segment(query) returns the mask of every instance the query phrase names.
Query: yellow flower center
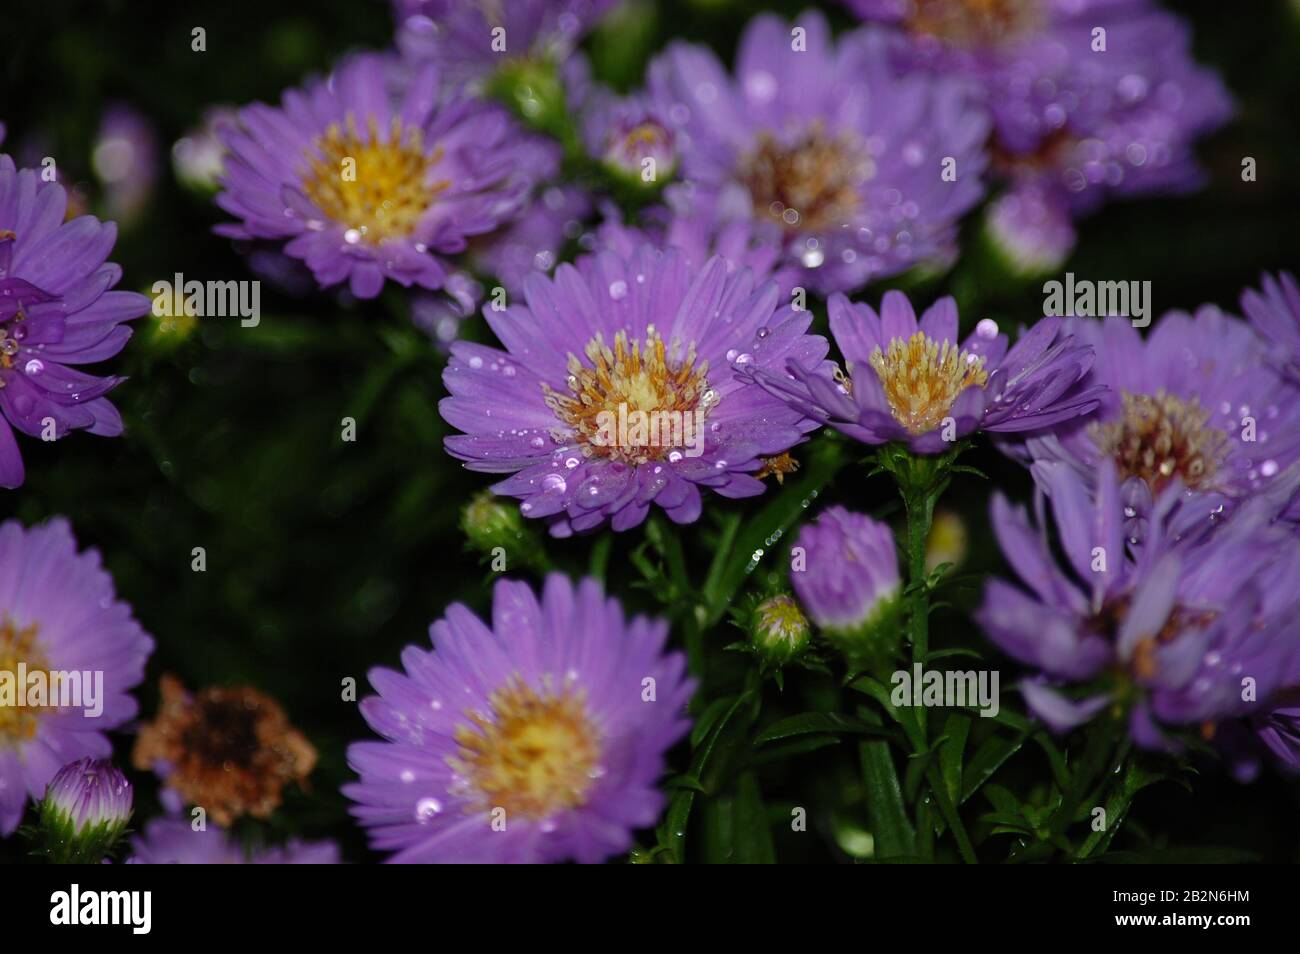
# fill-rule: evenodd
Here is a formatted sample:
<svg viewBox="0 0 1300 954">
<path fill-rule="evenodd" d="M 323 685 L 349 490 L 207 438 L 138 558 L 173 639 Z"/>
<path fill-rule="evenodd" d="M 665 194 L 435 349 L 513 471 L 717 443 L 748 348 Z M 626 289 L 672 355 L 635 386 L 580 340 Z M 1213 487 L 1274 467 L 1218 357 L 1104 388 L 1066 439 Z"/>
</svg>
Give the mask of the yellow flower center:
<svg viewBox="0 0 1300 954">
<path fill-rule="evenodd" d="M 1139 477 L 1145 480 L 1153 493 L 1157 493 L 1177 478 L 1189 489 L 1203 489 L 1209 486 L 1225 455 L 1228 437 L 1223 431 L 1207 424 L 1211 412 L 1201 408 L 1197 397 L 1185 401 L 1160 389 L 1155 395 L 1121 393 L 1122 413 L 1115 421 L 1091 424 L 1090 431 L 1100 452 L 1115 460 L 1122 478 Z"/>
<path fill-rule="evenodd" d="M 437 196 L 451 185 L 447 179 L 430 181 L 430 172 L 442 159 L 442 148 L 426 153 L 419 127 L 403 128 L 400 118 L 393 118 L 387 137 L 381 138 L 375 120 L 371 117 L 365 136 L 359 134 L 354 117 L 348 117 L 345 131 L 338 123 L 332 124 L 307 153 L 308 170 L 303 179 L 303 191 L 328 219 L 347 227 L 349 239 L 377 244 L 389 238 L 409 236 Z"/>
<path fill-rule="evenodd" d="M 458 756 L 447 761 L 454 771 L 463 776 L 476 796 L 473 810 L 505 809 L 507 815 L 539 820 L 582 804 L 599 771 L 600 743 L 598 733 L 586 709 L 581 692 L 566 691 L 551 693 L 548 688 L 539 693 L 517 678 L 491 694 L 491 714 L 465 713 L 471 724 L 458 726 L 454 737 L 459 746 Z"/>
<path fill-rule="evenodd" d="M 880 380 L 892 414 L 897 422 L 913 435 L 925 434 L 940 425 L 962 391 L 971 386 L 984 386 L 988 378 L 983 359 L 961 349 L 947 340 L 941 345 L 919 330 L 908 339 L 895 338 L 890 341 L 887 352 L 877 346 L 868 360 Z"/>
<path fill-rule="evenodd" d="M 740 164 L 739 179 L 748 188 L 755 212 L 766 213 L 788 230 L 818 231 L 838 227 L 850 218 L 860 203 L 859 186 L 871 176 L 874 166 L 863 150 L 847 135 L 831 136 L 818 124 L 813 124 L 802 138 L 789 143 L 780 142 L 769 132 L 760 133 L 756 147 Z"/>
<path fill-rule="evenodd" d="M 545 401 L 560 421 L 572 428 L 585 454 L 635 463 L 661 459 L 698 438 L 705 414 L 719 400 L 707 381 L 708 361 L 697 364 L 693 343 L 682 360 L 676 357 L 680 347 L 676 341 L 670 350 L 652 326 L 643 342 L 630 342 L 622 330 L 615 337 L 612 350 L 598 333 L 587 345 L 584 352 L 590 364 L 584 364 L 573 354 L 568 355 L 568 395 L 560 394 L 543 382 Z"/>
<path fill-rule="evenodd" d="M 912 10 L 905 22 L 906 27 L 913 33 L 934 37 L 959 46 L 983 46 L 992 45 L 1023 34 L 1038 26 L 1041 21 L 1040 0 L 914 0 Z"/>
<path fill-rule="evenodd" d="M 21 628 L 6 615 L 0 618 L 0 675 L 6 681 L 11 680 L 14 697 L 12 706 L 8 698 L 0 697 L 0 749 L 15 747 L 34 738 L 39 716 L 43 709 L 17 705 L 24 690 L 20 683 L 19 663 L 25 663 L 25 674 L 41 673 L 49 685 L 47 664 L 38 650 L 36 625 L 31 625 Z"/>
</svg>

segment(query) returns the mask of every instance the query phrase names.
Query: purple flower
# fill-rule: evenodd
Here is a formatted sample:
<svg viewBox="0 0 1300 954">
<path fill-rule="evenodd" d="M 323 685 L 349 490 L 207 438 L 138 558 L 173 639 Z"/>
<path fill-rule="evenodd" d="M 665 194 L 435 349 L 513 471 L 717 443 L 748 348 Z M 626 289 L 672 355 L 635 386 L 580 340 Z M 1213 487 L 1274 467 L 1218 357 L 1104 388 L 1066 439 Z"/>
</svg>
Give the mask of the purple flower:
<svg viewBox="0 0 1300 954">
<path fill-rule="evenodd" d="M 903 293 L 892 290 L 884 296 L 879 314 L 864 303 L 853 303 L 838 293 L 829 299 L 830 329 L 846 361 L 847 376 L 834 366 L 814 367 L 791 360 L 781 374 L 767 368 L 747 369 L 754 379 L 804 413 L 870 445 L 905 440 L 916 453 L 934 453 L 950 448 L 952 443 L 977 430 L 1009 434 L 1052 427 L 1086 414 L 1097 406 L 1100 389 L 1082 384 L 1093 360 L 1091 349 L 1062 331 L 1061 319 L 1044 318 L 1023 334 L 1013 348 L 991 319 L 982 319 L 964 343 L 958 344 L 958 312 L 953 298 L 941 298 L 918 319 Z"/>
<path fill-rule="evenodd" d="M 549 519 L 551 532 L 560 537 L 610 522 L 616 531 L 641 524 L 655 503 L 679 524 L 695 521 L 701 512 L 701 487 L 732 498 L 761 494 L 765 485 L 753 476 L 765 456 L 781 454 L 815 424 L 735 372 L 743 367 L 781 368 L 787 360 L 816 364 L 826 352 L 825 339 L 805 334 L 812 315 L 780 306 L 774 282 L 756 288 L 748 270 L 731 273 L 719 257 L 692 269 L 681 252 L 643 246 L 629 256 L 605 250 L 575 265 L 561 264 L 553 279 L 531 274 L 525 280 L 525 302 L 497 311 L 490 303 L 482 312 L 506 350 L 465 342 L 456 343 L 442 379 L 451 395 L 439 404 L 444 419 L 466 433 L 446 438 L 446 448 L 473 470 L 513 475 L 492 487 L 497 493 L 521 498 L 524 515 Z"/>
<path fill-rule="evenodd" d="M 42 805 L 42 815 L 72 836 L 91 830 L 121 831 L 129 821 L 133 810 L 133 790 L 123 773 L 107 760 L 85 757 L 65 765 L 55 776 L 47 787 Z"/>
<path fill-rule="evenodd" d="M 1028 436 L 1023 445 L 1008 445 L 1012 452 L 1034 461 L 1063 460 L 1089 480 L 1103 460 L 1113 461 L 1122 479 L 1139 476 L 1149 490 L 1128 502 L 1142 508 L 1176 480 L 1185 490 L 1220 496 L 1228 504 L 1264 489 L 1300 457 L 1300 407 L 1294 388 L 1267 365 L 1266 348 L 1248 326 L 1209 305 L 1194 313 L 1171 312 L 1160 318 L 1144 340 L 1127 318 L 1067 319 L 1066 330 L 1094 349 L 1097 357 L 1084 384 L 1104 387 L 1096 413 L 1070 426 Z"/>
<path fill-rule="evenodd" d="M 1260 290 L 1248 289 L 1241 296 L 1241 306 L 1253 327 L 1269 344 L 1269 359 L 1280 365 L 1285 375 L 1293 382 L 1300 383 L 1300 291 L 1292 274 L 1284 272 L 1275 276 L 1263 275 Z"/>
<path fill-rule="evenodd" d="M 1128 706 L 1132 738 L 1144 747 L 1171 748 L 1167 728 L 1197 726 L 1211 734 L 1216 723 L 1246 717 L 1300 680 L 1300 596 L 1291 582 L 1300 571 L 1300 539 L 1276 520 L 1276 507 L 1258 497 L 1227 520 L 1206 520 L 1206 510 L 1174 489 L 1160 496 L 1139 540 L 1131 534 L 1132 513 L 1124 502 L 1128 490 L 1111 461 L 1099 464 L 1096 493 L 1072 468 L 1060 463 L 1036 463 L 1034 477 L 1049 500 L 1064 563 L 1058 564 L 1047 538 L 999 493 L 992 504 L 992 523 L 1003 553 L 1024 586 L 992 579 L 977 618 L 993 643 L 1040 674 L 1021 686 L 1030 709 L 1058 732 L 1078 725 L 1108 706 Z M 1194 521 L 1179 512 L 1191 508 Z"/>
<path fill-rule="evenodd" d="M 397 42 L 407 56 L 440 62 L 457 81 L 483 77 L 509 62 L 536 61 L 563 62 L 598 19 L 614 5 L 614 0 L 487 0 L 392 0 L 399 31 Z"/>
<path fill-rule="evenodd" d="M 34 169 L 17 170 L 8 155 L 0 155 L 0 488 L 21 486 L 25 469 L 11 427 L 37 438 L 62 437 L 76 428 L 104 436 L 117 436 L 123 430 L 120 416 L 104 395 L 123 379 L 119 377 L 96 378 L 74 367 L 114 357 L 132 334 L 122 323 L 148 312 L 149 299 L 133 292 L 109 291 L 121 278 L 121 268 L 105 261 L 116 240 L 116 226 L 85 215 L 64 223 L 67 195 L 60 184 L 44 181 Z"/>
<path fill-rule="evenodd" d="M 865 515 L 836 506 L 827 509 L 814 521 L 803 526 L 796 540 L 790 578 L 801 603 L 819 627 L 834 637 L 850 638 L 877 623 L 888 611 L 902 589 L 893 534 L 888 526 Z"/>
<path fill-rule="evenodd" d="M 369 679 L 380 695 L 361 702 L 363 717 L 386 741 L 353 743 L 347 759 L 361 780 L 343 788 L 358 804 L 352 811 L 370 831 L 374 849 L 395 852 L 393 862 L 598 862 L 629 849 L 633 831 L 655 823 L 665 800 L 655 785 L 664 769 L 664 754 L 689 728 L 684 709 L 693 691 L 681 653 L 663 654 L 668 625 L 641 617 L 626 620 L 619 602 L 603 597 L 596 581 L 587 578 L 575 587 L 561 575 L 549 576 L 539 601 L 527 584 L 503 580 L 494 585 L 491 627 L 459 603 L 429 629 L 435 652 L 410 646 L 402 653 L 403 672 L 373 669 Z"/>
<path fill-rule="evenodd" d="M 0 787 L 0 836 L 10 835 L 19 823 L 27 796 L 39 800 L 63 765 L 82 757 L 107 758 L 112 748 L 105 734 L 136 716 L 137 703 L 128 693 L 140 682 L 154 642 L 132 618 L 130 606 L 116 599 L 111 578 L 101 567 L 100 556 L 94 549 L 78 553 L 68 522 L 60 518 L 26 531 L 15 520 L 0 524 L 0 702 Z M 55 692 L 66 705 L 50 705 Z"/>
<path fill-rule="evenodd" d="M 151 820 L 145 827 L 144 834 L 131 839 L 132 854 L 127 863 L 144 864 L 340 864 L 338 845 L 332 841 L 308 841 L 292 840 L 283 847 L 249 849 L 234 834 L 215 826 L 195 832 L 187 819 L 176 817 L 162 817 Z"/>
<path fill-rule="evenodd" d="M 927 75 L 895 75 L 886 59 L 886 36 L 870 29 L 853 32 L 833 43 L 824 17 L 811 11 L 789 25 L 770 15 L 756 16 L 741 38 L 735 77 L 729 76 L 712 51 L 677 42 L 650 66 L 649 89 L 655 109 L 675 126 L 684 175 L 702 189 L 718 192 L 720 209 L 738 211 L 781 228 L 786 261 L 800 270 L 801 283 L 822 291 L 847 291 L 918 264 L 951 259 L 958 218 L 981 198 L 987 123 L 982 112 L 972 108 L 963 84 Z"/>
<path fill-rule="evenodd" d="M 440 87 L 438 66 L 407 67 L 388 57 L 364 54 L 345 61 L 330 78 L 284 94 L 280 109 L 256 103 L 239 111 L 238 125 L 220 130 L 228 151 L 217 203 L 241 222 L 217 227 L 219 233 L 238 239 L 287 239 L 286 253 L 305 262 L 323 287 L 348 280 L 352 293 L 364 299 L 377 296 L 386 279 L 435 290 L 443 285 L 451 268 L 445 257 L 464 251 L 468 237 L 492 231 L 519 212 L 537 181 L 551 175 L 558 161 L 558 147 L 523 133 L 501 107 L 470 99 Z"/>
</svg>

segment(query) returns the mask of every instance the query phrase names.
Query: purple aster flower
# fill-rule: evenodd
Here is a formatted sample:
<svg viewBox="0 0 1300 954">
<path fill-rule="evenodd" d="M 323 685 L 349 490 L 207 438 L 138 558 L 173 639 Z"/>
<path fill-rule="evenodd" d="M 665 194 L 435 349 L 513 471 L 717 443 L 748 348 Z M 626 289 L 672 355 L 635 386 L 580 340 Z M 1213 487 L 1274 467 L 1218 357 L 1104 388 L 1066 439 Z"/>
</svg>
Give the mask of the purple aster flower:
<svg viewBox="0 0 1300 954">
<path fill-rule="evenodd" d="M 919 264 L 952 257 L 957 219 L 981 198 L 988 124 L 982 111 L 972 108 L 964 83 L 925 74 L 896 75 L 886 58 L 887 36 L 873 30 L 858 30 L 833 41 L 823 16 L 810 11 L 790 25 L 768 14 L 755 17 L 741 38 L 735 77 L 729 76 L 712 51 L 677 42 L 650 66 L 649 89 L 656 110 L 674 124 L 684 175 L 700 188 L 718 192 L 723 208 L 743 207 L 751 218 L 768 221 L 782 229 L 786 260 L 801 271 L 801 283 L 821 291 L 847 291 Z"/>
<path fill-rule="evenodd" d="M 410 646 L 402 653 L 403 673 L 375 668 L 369 678 L 380 695 L 361 702 L 363 717 L 387 741 L 353 743 L 347 759 L 361 780 L 343 788 L 358 804 L 352 811 L 370 830 L 374 849 L 395 852 L 393 862 L 599 862 L 629 849 L 633 831 L 654 824 L 665 801 L 656 784 L 664 769 L 664 753 L 689 729 L 684 709 L 693 691 L 681 653 L 663 654 L 668 625 L 641 617 L 626 620 L 619 602 L 603 597 L 598 584 L 589 578 L 575 586 L 558 574 L 546 579 L 540 601 L 526 584 L 502 579 L 494 587 L 491 627 L 458 603 L 430 628 L 434 652 Z"/>
<path fill-rule="evenodd" d="M 888 526 L 865 515 L 837 506 L 826 509 L 815 521 L 801 527 L 793 550 L 790 578 L 801 603 L 820 628 L 835 639 L 851 639 L 878 624 L 895 602 L 901 589 L 898 561 L 893 534 Z"/>
<path fill-rule="evenodd" d="M 239 111 L 238 125 L 220 130 L 228 152 L 217 203 L 241 222 L 217 227 L 217 232 L 234 238 L 288 240 L 284 251 L 307 264 L 322 287 L 348 280 L 352 293 L 362 298 L 376 297 L 387 278 L 407 287 L 441 288 L 451 268 L 445 258 L 465 250 L 468 237 L 489 232 L 512 218 L 526 203 L 535 182 L 552 174 L 558 162 L 558 147 L 523 133 L 502 107 L 466 98 L 440 87 L 438 67 L 432 63 L 409 69 L 382 55 L 361 55 L 347 59 L 330 78 L 284 94 L 280 109 L 256 103 Z"/>
<path fill-rule="evenodd" d="M 739 367 L 781 368 L 787 360 L 817 364 L 828 346 L 823 338 L 806 334 L 812 315 L 779 306 L 775 282 L 756 288 L 748 270 L 733 271 L 718 257 L 692 269 L 681 252 L 643 246 L 627 257 L 608 250 L 557 270 L 553 279 L 531 274 L 525 281 L 525 302 L 497 311 L 489 304 L 482 312 L 506 350 L 457 342 L 442 379 L 451 395 L 439 404 L 444 419 L 466 433 L 446 438 L 446 448 L 473 470 L 513 474 L 493 487 L 497 493 L 522 498 L 521 511 L 532 518 L 548 518 L 555 536 L 591 529 L 607 521 L 620 532 L 642 523 L 654 503 L 680 524 L 695 521 L 701 512 L 701 487 L 732 498 L 761 494 L 765 485 L 753 476 L 765 457 L 783 453 L 816 425 L 736 372 Z"/>
<path fill-rule="evenodd" d="M 0 699 L 6 703 L 0 706 L 0 836 L 10 835 L 18 825 L 28 795 L 39 800 L 61 767 L 81 757 L 106 758 L 112 749 L 105 733 L 134 718 L 138 706 L 128 692 L 140 683 L 153 643 L 132 617 L 130 606 L 116 599 L 112 582 L 94 549 L 78 553 L 68 522 L 60 518 L 26 531 L 15 520 L 0 524 Z M 56 690 L 63 705 L 51 705 Z"/>
<path fill-rule="evenodd" d="M 24 467 L 11 427 L 37 438 L 61 437 L 78 428 L 103 436 L 118 436 L 124 427 L 117 411 L 104 395 L 123 379 L 119 377 L 96 378 L 74 367 L 116 356 L 132 333 L 121 323 L 145 314 L 151 305 L 145 296 L 131 292 L 110 290 L 121 278 L 121 268 L 105 261 L 116 240 L 116 226 L 85 215 L 64 223 L 67 195 L 61 184 L 43 181 L 34 169 L 17 170 L 10 157 L 0 154 L 0 487 L 18 487 L 24 480 Z"/>
<path fill-rule="evenodd" d="M 1264 489 L 1300 457 L 1300 407 L 1293 387 L 1268 365 L 1265 346 L 1246 324 L 1206 305 L 1192 315 L 1172 311 L 1158 320 L 1144 340 L 1128 318 L 1068 318 L 1066 329 L 1094 349 L 1097 357 L 1084 384 L 1104 387 L 1095 415 L 1070 425 L 1027 437 L 1022 445 L 1007 445 L 1014 454 L 1036 461 L 1065 461 L 1088 480 L 1103 460 L 1113 461 L 1122 479 L 1140 477 L 1148 489 L 1128 502 L 1141 507 L 1176 480 L 1185 490 L 1219 496 L 1226 505 Z"/>
<path fill-rule="evenodd" d="M 1023 334 L 1012 348 L 991 319 L 982 319 L 964 343 L 958 344 L 958 312 L 952 297 L 940 299 L 917 320 L 909 300 L 899 291 L 885 294 L 879 314 L 864 303 L 853 303 L 838 293 L 829 299 L 830 328 L 847 365 L 847 376 L 834 366 L 811 367 L 791 360 L 781 374 L 767 368 L 746 369 L 746 373 L 808 415 L 870 445 L 905 440 L 916 453 L 935 453 L 977 430 L 999 433 L 1016 433 L 1053 427 L 1082 416 L 1097 407 L 1101 388 L 1083 384 L 1093 359 L 1091 348 L 1062 331 L 1062 319 L 1044 318 Z"/>
<path fill-rule="evenodd" d="M 1300 571 L 1300 539 L 1278 522 L 1266 498 L 1256 498 L 1226 521 L 1204 522 L 1196 534 L 1178 532 L 1181 495 L 1176 489 L 1161 495 L 1139 541 L 1127 529 L 1132 518 L 1117 469 L 1109 460 L 1099 464 L 1096 493 L 1072 468 L 1060 463 L 1035 464 L 1034 477 L 1049 500 L 1064 563 L 1058 563 L 1046 537 L 999 493 L 991 505 L 993 526 L 1003 552 L 1025 588 L 994 578 L 976 616 L 991 640 L 1010 655 L 1040 672 L 1021 686 L 1030 709 L 1057 731 L 1067 730 L 1112 705 L 1130 707 L 1130 731 L 1140 746 L 1166 748 L 1175 744 L 1165 735 L 1168 727 L 1198 726 L 1211 736 L 1217 723 L 1246 717 L 1300 679 L 1300 596 L 1291 583 Z"/>
<path fill-rule="evenodd" d="M 1282 367 L 1285 375 L 1293 382 L 1300 383 L 1300 290 L 1293 275 L 1284 271 L 1275 277 L 1267 275 L 1262 276 L 1260 292 L 1250 288 L 1243 292 L 1241 299 L 1242 309 L 1257 332 L 1265 338 L 1269 345 L 1269 358 Z"/>
<path fill-rule="evenodd" d="M 127 864 L 340 864 L 338 845 L 332 841 L 308 841 L 292 840 L 282 847 L 247 848 L 233 833 L 214 826 L 195 832 L 187 819 L 176 817 L 162 817 L 151 820 L 145 827 L 144 833 L 131 839 L 132 854 Z"/>
<path fill-rule="evenodd" d="M 615 0 L 392 0 L 399 29 L 397 43 L 408 57 L 440 61 L 457 80 L 480 78 L 509 62 L 563 62 L 595 23 L 614 5 Z"/>
</svg>

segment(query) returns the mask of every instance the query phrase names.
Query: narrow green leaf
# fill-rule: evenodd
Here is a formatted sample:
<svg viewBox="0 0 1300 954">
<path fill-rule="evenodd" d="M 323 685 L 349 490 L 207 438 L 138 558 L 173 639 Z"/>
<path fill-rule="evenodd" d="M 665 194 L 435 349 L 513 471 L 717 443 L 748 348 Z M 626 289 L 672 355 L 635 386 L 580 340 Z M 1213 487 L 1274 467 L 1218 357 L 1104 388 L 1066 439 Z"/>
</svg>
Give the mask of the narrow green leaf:
<svg viewBox="0 0 1300 954">
<path fill-rule="evenodd" d="M 915 836 L 906 809 L 889 745 L 881 740 L 860 743 L 859 749 L 866 794 L 868 815 L 876 845 L 876 856 L 881 857 L 914 855 Z"/>
</svg>

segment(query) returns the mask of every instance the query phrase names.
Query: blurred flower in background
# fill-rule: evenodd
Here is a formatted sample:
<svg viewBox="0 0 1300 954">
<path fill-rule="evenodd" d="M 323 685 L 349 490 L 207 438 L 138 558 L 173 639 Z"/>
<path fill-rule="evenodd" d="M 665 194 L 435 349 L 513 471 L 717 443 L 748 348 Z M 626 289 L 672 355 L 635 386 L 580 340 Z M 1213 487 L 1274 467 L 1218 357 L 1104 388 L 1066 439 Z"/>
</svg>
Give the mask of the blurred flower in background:
<svg viewBox="0 0 1300 954">
<path fill-rule="evenodd" d="M 92 166 L 102 188 L 106 212 L 128 229 L 136 223 L 153 194 L 159 174 L 160 146 L 157 131 L 154 123 L 131 105 L 115 104 L 106 111 L 93 147 Z"/>
<path fill-rule="evenodd" d="M 238 125 L 219 130 L 229 151 L 217 203 L 241 222 L 217 227 L 219 233 L 237 239 L 286 239 L 285 253 L 306 263 L 323 288 L 346 281 L 357 298 L 376 297 L 386 280 L 433 289 L 443 286 L 452 267 L 446 257 L 464 251 L 468 237 L 489 232 L 514 216 L 528 199 L 534 183 L 553 173 L 559 150 L 519 129 L 500 107 L 462 97 L 443 88 L 436 65 L 404 70 L 394 58 L 363 54 L 344 61 L 330 80 L 285 92 L 280 109 L 257 104 L 240 109 Z"/>
<path fill-rule="evenodd" d="M 958 219 L 982 198 L 987 121 L 971 104 L 964 84 L 921 74 L 896 76 L 888 61 L 884 34 L 862 29 L 833 39 L 823 15 L 810 11 L 789 25 L 766 13 L 752 19 L 740 39 L 734 78 L 708 48 L 675 42 L 649 66 L 648 87 L 656 113 L 670 121 L 682 158 L 682 174 L 699 189 L 717 193 L 719 215 L 743 214 L 781 228 L 785 258 L 799 270 L 799 281 L 821 292 L 848 291 L 915 266 L 951 257 Z"/>
<path fill-rule="evenodd" d="M 131 855 L 127 864 L 340 864 L 338 845 L 332 841 L 306 841 L 293 839 L 282 847 L 249 847 L 240 838 L 220 828 L 193 829 L 190 821 L 181 818 L 159 817 L 147 823 L 142 834 L 131 838 Z"/>
</svg>

